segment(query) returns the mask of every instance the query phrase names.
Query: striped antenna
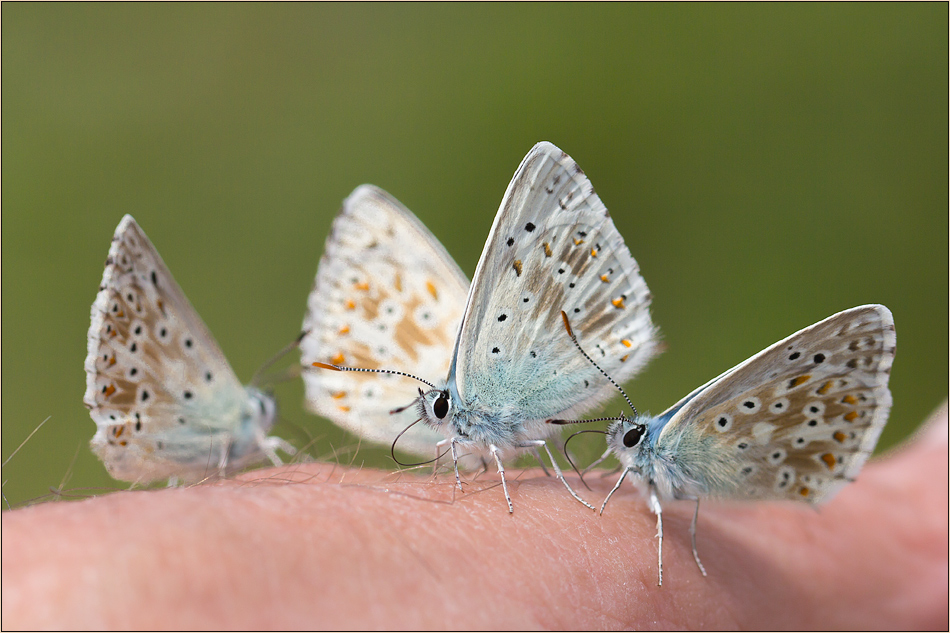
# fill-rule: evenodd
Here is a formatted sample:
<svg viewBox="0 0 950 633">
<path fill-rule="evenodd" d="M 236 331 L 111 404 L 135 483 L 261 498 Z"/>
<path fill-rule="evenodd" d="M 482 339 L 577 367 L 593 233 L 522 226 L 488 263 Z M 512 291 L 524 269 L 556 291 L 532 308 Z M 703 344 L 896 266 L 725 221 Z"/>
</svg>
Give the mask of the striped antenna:
<svg viewBox="0 0 950 633">
<path fill-rule="evenodd" d="M 621 414 L 621 417 L 607 417 L 592 419 L 573 420 L 553 419 L 546 420 L 546 423 L 558 425 L 564 425 L 584 423 L 606 421 L 616 421 L 624 418 Z"/>
<path fill-rule="evenodd" d="M 366 372 L 371 373 L 381 373 L 399 375 L 417 380 L 427 385 L 433 389 L 437 389 L 435 385 L 414 375 L 398 371 L 392 370 L 358 368 L 342 367 L 337 365 L 318 362 L 312 362 L 313 367 L 338 371 Z"/>
<path fill-rule="evenodd" d="M 620 385 L 613 380 L 583 349 L 578 342 L 569 322 L 567 314 L 562 309 L 561 313 L 564 325 L 571 339 L 576 347 L 593 366 L 598 369 L 603 376 L 607 378 L 609 382 L 615 386 L 622 395 L 633 412 L 633 418 L 638 417 L 638 412 Z M 562 423 L 570 423 L 563 420 Z"/>
</svg>

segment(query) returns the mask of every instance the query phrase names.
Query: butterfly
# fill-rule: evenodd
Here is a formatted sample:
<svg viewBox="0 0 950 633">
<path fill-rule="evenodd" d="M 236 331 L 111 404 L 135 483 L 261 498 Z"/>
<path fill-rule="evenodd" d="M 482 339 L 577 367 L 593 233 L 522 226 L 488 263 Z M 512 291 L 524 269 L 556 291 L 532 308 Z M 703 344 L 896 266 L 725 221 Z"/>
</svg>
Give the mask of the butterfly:
<svg viewBox="0 0 950 633">
<path fill-rule="evenodd" d="M 689 499 L 697 502 L 690 530 L 694 559 L 705 576 L 694 542 L 700 498 L 806 501 L 815 504 L 829 500 L 846 483 L 853 481 L 872 452 L 886 422 L 892 401 L 888 381 L 896 349 L 896 335 L 892 315 L 884 305 L 866 305 L 839 312 L 778 342 L 698 388 L 659 416 L 620 417 L 606 431 L 608 448 L 601 459 L 613 454 L 620 462 L 623 473 L 601 506 L 601 512 L 628 474 L 648 487 L 650 509 L 656 514 L 659 543 L 659 580 L 662 585 L 662 499 Z"/>
<path fill-rule="evenodd" d="M 544 441 L 556 431 L 545 420 L 589 410 L 613 395 L 608 380 L 579 356 L 559 330 L 561 309 L 569 310 L 583 336 L 596 341 L 596 353 L 601 366 L 622 381 L 632 377 L 657 351 L 657 332 L 649 316 L 650 295 L 637 264 L 585 174 L 568 155 L 550 143 L 541 142 L 527 154 L 511 180 L 493 224 L 470 286 L 444 249 L 403 207 L 377 189 L 360 188 L 351 196 L 334 225 L 308 304 L 302 363 L 347 373 L 304 371 L 310 407 L 366 437 L 389 439 L 400 426 L 409 435 L 422 423 L 423 427 L 406 445 L 429 450 L 449 447 L 459 488 L 458 461 L 465 452 L 495 460 L 510 513 L 513 509 L 504 473 L 503 456 L 545 449 L 558 477 L 573 496 L 586 505 L 569 486 Z M 386 376 L 387 367 L 407 374 L 445 377 L 423 390 L 403 376 Z M 410 411 L 399 421 L 380 422 L 395 407 L 396 412 Z M 409 408 L 404 404 L 418 392 Z"/>
<path fill-rule="evenodd" d="M 332 224 L 307 306 L 300 346 L 308 408 L 367 441 L 391 446 L 398 436 L 397 448 L 418 456 L 431 456 L 444 435 L 422 424 L 408 428 L 415 419 L 412 408 L 391 412 L 414 396 L 419 381 L 395 373 L 306 371 L 317 361 L 370 369 L 393 367 L 413 375 L 446 375 L 450 366 L 452 345 L 461 320 L 470 284 L 468 279 L 429 230 L 404 206 L 384 190 L 364 184 L 352 192 Z"/>
<path fill-rule="evenodd" d="M 204 323 L 188 301 L 149 239 L 130 215 L 125 215 L 115 231 L 97 298 L 92 307 L 85 367 L 88 385 L 83 400 L 98 428 L 90 446 L 115 479 L 140 483 L 168 479 L 171 485 L 180 481 L 198 481 L 210 475 L 235 471 L 268 458 L 277 466 L 281 464 L 276 448 L 292 454 L 295 449 L 279 438 L 265 436 L 277 418 L 274 399 L 253 386 L 242 386 Z"/>
</svg>

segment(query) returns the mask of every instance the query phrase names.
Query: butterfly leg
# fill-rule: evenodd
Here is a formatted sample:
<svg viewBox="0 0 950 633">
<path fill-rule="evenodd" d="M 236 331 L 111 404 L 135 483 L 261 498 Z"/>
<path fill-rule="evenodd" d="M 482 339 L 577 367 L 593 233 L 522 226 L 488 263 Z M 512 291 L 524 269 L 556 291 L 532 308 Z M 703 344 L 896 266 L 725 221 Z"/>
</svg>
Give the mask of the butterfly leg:
<svg viewBox="0 0 950 633">
<path fill-rule="evenodd" d="M 461 492 L 462 489 L 462 485 L 459 473 L 458 466 L 458 457 L 456 445 L 457 441 L 456 438 L 451 438 L 450 443 L 451 451 L 454 464 L 454 470 L 458 488 Z"/>
<path fill-rule="evenodd" d="M 617 482 L 605 499 L 600 510 L 600 514 L 602 515 L 606 506 L 608 501 L 619 488 L 622 483 L 627 475 L 630 471 L 630 469 L 624 469 L 624 470 Z"/>
<path fill-rule="evenodd" d="M 539 451 L 537 447 L 533 447 L 529 450 L 535 459 L 536 459 L 545 475 L 549 477 L 551 476 L 544 463 L 542 459 Z"/>
<path fill-rule="evenodd" d="M 276 453 L 277 448 L 278 449 L 292 456 L 296 454 L 296 449 L 283 439 L 276 437 L 266 437 L 261 433 L 257 441 L 261 450 L 268 458 L 274 466 L 279 466 L 284 463 Z"/>
<path fill-rule="evenodd" d="M 657 515 L 657 529 L 656 538 L 658 538 L 658 561 L 659 573 L 658 586 L 662 586 L 663 569 L 662 558 L 663 533 L 662 518 L 662 508 L 654 487 L 651 483 L 650 490 L 650 504 L 651 510 Z"/>
<path fill-rule="evenodd" d="M 435 445 L 435 450 L 436 456 L 433 462 L 433 477 L 438 473 L 439 460 L 442 456 L 441 451 L 443 447 L 451 442 L 447 439 L 443 439 Z"/>
<path fill-rule="evenodd" d="M 694 559 L 702 574 L 705 578 L 707 575 L 706 571 L 700 560 L 696 544 L 696 531 L 699 509 L 700 499 L 696 497 L 696 505 L 693 518 L 690 527 L 691 542 Z"/>
<path fill-rule="evenodd" d="M 218 462 L 217 470 L 220 478 L 225 478 L 227 473 L 226 469 L 230 452 L 231 441 L 229 441 L 224 443 Z"/>
<path fill-rule="evenodd" d="M 612 449 L 608 449 L 597 459 L 585 468 L 582 472 L 582 474 L 587 474 L 591 470 L 601 463 L 612 453 Z"/>
<path fill-rule="evenodd" d="M 505 476 L 505 472 L 500 455 L 500 449 L 491 443 L 489 446 L 490 451 L 496 462 L 497 467 L 501 480 L 510 515 L 513 512 L 513 505 L 509 493 Z"/>
<path fill-rule="evenodd" d="M 535 440 L 526 443 L 522 446 L 531 447 L 535 447 L 535 451 L 539 447 L 543 447 L 551 461 L 556 476 L 564 485 L 572 496 L 574 498 L 581 503 L 592 510 L 597 511 L 594 507 L 580 497 L 570 486 L 564 477 L 545 440 Z"/>
</svg>

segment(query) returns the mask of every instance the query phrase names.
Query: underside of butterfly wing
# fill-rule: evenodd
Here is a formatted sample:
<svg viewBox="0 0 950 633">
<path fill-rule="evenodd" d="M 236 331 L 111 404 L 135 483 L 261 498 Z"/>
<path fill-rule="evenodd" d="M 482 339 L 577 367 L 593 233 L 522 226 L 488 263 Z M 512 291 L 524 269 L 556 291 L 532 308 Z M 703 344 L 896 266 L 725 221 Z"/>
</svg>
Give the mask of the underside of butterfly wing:
<svg viewBox="0 0 950 633">
<path fill-rule="evenodd" d="M 225 466 L 230 471 L 262 458 L 258 443 L 273 422 L 273 403 L 264 394 L 250 393 L 240 384 L 204 323 L 194 310 L 149 240 L 131 216 L 125 216 L 118 227 L 111 246 L 99 292 L 92 309 L 86 362 L 87 384 L 84 401 L 99 429 L 90 444 L 115 478 L 142 483 L 173 477 L 194 481 Z"/>
<path fill-rule="evenodd" d="M 393 415 L 390 411 L 413 402 L 422 383 L 399 375 L 313 370 L 313 361 L 355 368 L 397 370 L 434 382 L 445 379 L 470 282 L 437 240 L 413 214 L 385 191 L 365 184 L 349 195 L 332 226 L 309 299 L 301 351 L 308 408 L 366 440 L 388 446 L 419 417 L 415 406 Z M 443 435 L 419 422 L 401 436 L 396 448 L 430 459 Z"/>
<path fill-rule="evenodd" d="M 882 305 L 867 305 L 840 312 L 779 342 L 713 380 L 677 410 L 660 434 L 656 445 L 657 465 L 676 463 L 677 473 L 668 478 L 697 482 L 697 489 L 687 493 L 734 498 L 804 500 L 817 503 L 828 499 L 847 482 L 854 479 L 873 450 L 888 417 L 892 399 L 887 384 L 896 349 L 896 336 L 891 312 Z"/>
<path fill-rule="evenodd" d="M 636 263 L 587 177 L 571 157 L 550 143 L 539 143 L 528 153 L 508 187 L 477 268 L 456 352 L 455 378 L 462 401 L 487 411 L 504 411 L 525 421 L 579 415 L 615 394 L 614 386 L 574 348 L 560 314 L 565 311 L 579 342 L 603 370 L 620 383 L 636 374 L 657 352 L 657 333 L 649 314 L 650 294 Z"/>
</svg>

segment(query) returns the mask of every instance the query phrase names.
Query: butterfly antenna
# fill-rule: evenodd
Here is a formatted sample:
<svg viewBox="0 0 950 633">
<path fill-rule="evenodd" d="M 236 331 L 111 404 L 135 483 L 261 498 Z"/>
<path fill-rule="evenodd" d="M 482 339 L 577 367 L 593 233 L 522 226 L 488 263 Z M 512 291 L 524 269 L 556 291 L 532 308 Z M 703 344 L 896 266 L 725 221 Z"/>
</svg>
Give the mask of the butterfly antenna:
<svg viewBox="0 0 950 633">
<path fill-rule="evenodd" d="M 586 429 L 574 433 L 568 437 L 564 444 L 564 448 L 563 450 L 566 458 L 574 470 L 578 475 L 580 479 L 587 489 L 591 490 L 584 479 L 583 474 L 579 471 L 571 458 L 567 448 L 570 440 L 577 435 L 588 433 L 598 433 L 606 435 L 607 433 L 604 431 L 593 429 Z"/>
<path fill-rule="evenodd" d="M 345 367 L 321 362 L 313 362 L 312 366 L 317 368 L 328 369 L 338 371 L 345 371 L 392 374 L 412 378 L 427 385 L 433 389 L 437 389 L 435 385 L 425 380 L 411 374 L 393 370 L 358 368 Z"/>
<path fill-rule="evenodd" d="M 616 421 L 621 418 L 613 417 L 603 417 L 603 418 L 575 420 L 553 419 L 546 420 L 546 423 L 558 425 L 564 425 L 584 423 L 606 421 Z"/>
<path fill-rule="evenodd" d="M 309 332 L 309 330 L 304 330 L 297 336 L 295 340 L 290 343 L 283 348 L 275 355 L 261 366 L 252 377 L 250 384 L 255 387 L 260 385 L 263 381 L 263 376 L 264 372 L 289 353 L 299 347 L 302 340 Z M 296 376 L 290 376 L 291 378 Z"/>
<path fill-rule="evenodd" d="M 633 418 L 639 417 L 636 409 L 621 386 L 612 379 L 583 349 L 578 342 L 569 322 L 567 314 L 562 309 L 561 313 L 564 325 L 572 341 L 577 348 L 583 355 L 603 376 L 607 378 L 609 382 L 615 386 L 624 398 L 633 412 Z"/>
<path fill-rule="evenodd" d="M 416 424 L 423 419 L 421 417 L 409 425 L 398 434 L 391 446 L 391 455 L 393 460 L 399 465 L 403 467 L 413 467 L 425 465 L 434 462 L 436 462 L 444 456 L 450 449 L 448 449 L 433 459 L 417 463 L 402 463 L 395 455 L 395 447 L 398 441 L 402 436 L 405 433 Z"/>
<path fill-rule="evenodd" d="M 419 388 L 419 398 L 413 400 L 413 401 L 406 405 L 392 409 L 389 413 L 390 415 L 394 415 L 402 412 L 416 405 L 420 398 L 424 398 L 425 395 L 421 388 Z"/>
</svg>

